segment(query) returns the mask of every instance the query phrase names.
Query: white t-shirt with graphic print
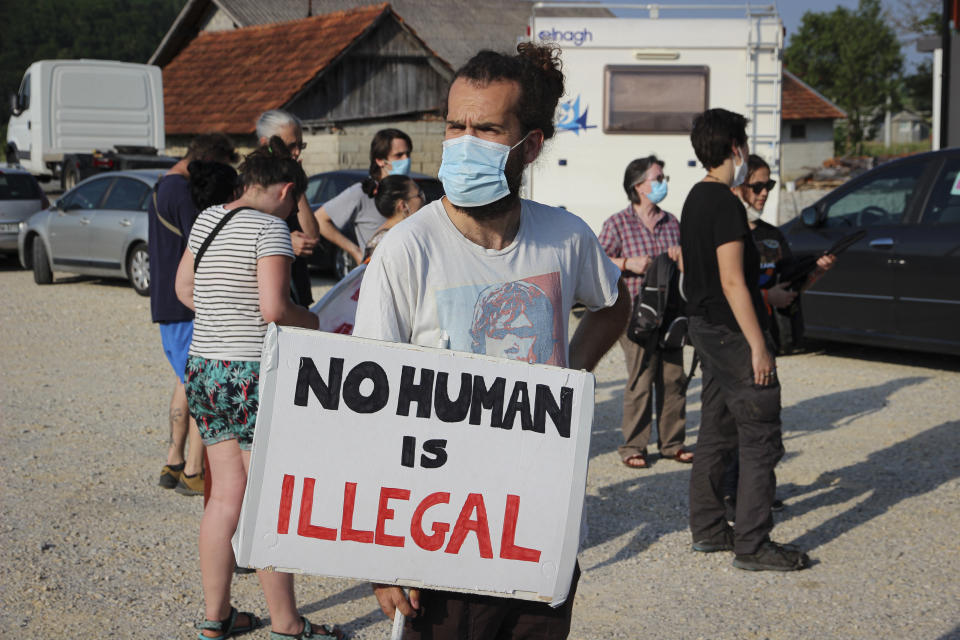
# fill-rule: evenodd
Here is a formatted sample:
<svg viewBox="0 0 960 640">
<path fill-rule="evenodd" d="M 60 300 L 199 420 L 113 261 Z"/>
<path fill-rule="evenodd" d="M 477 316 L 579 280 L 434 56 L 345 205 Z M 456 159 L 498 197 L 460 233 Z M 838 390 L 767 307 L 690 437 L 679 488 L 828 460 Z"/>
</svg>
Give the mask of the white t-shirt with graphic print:
<svg viewBox="0 0 960 640">
<path fill-rule="evenodd" d="M 194 278 L 194 296 L 195 313 L 193 339 L 189 351 L 189 355 L 218 360 L 259 361 L 267 325 L 261 314 L 257 276 L 257 260 L 265 256 L 280 255 L 294 258 L 288 227 L 282 218 L 251 209 L 245 209 L 235 214 L 214 238 L 202 257 Z M 194 257 L 209 234 L 228 211 L 221 204 L 205 209 L 197 218 L 190 233 L 188 246 Z"/>
<path fill-rule="evenodd" d="M 354 330 L 356 336 L 478 353 L 559 366 L 568 366 L 568 313 L 576 302 L 595 310 L 613 305 L 617 299 L 619 271 L 601 249 L 597 238 L 583 220 L 567 211 L 523 199 L 520 226 L 513 243 L 501 250 L 488 250 L 474 243 L 460 233 L 438 199 L 393 228 L 374 253 L 363 280 Z"/>
</svg>

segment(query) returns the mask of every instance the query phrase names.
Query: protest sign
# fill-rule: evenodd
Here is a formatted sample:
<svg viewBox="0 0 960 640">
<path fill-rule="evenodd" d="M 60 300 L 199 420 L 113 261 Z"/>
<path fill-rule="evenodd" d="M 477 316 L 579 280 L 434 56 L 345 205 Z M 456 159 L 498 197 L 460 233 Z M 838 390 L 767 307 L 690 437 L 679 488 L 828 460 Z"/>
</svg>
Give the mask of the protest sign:
<svg viewBox="0 0 960 640">
<path fill-rule="evenodd" d="M 239 565 L 439 589 L 468 591 L 561 604 L 567 597 L 578 549 L 593 408 L 594 378 L 585 372 L 446 350 L 426 348 L 271 325 L 266 338 L 261 366 L 260 401 L 246 494 L 234 546 Z"/>
<path fill-rule="evenodd" d="M 354 327 L 360 289 L 366 265 L 362 264 L 354 269 L 332 288 L 317 302 L 309 310 L 320 318 L 318 330 L 328 332 L 350 335 Z"/>
</svg>

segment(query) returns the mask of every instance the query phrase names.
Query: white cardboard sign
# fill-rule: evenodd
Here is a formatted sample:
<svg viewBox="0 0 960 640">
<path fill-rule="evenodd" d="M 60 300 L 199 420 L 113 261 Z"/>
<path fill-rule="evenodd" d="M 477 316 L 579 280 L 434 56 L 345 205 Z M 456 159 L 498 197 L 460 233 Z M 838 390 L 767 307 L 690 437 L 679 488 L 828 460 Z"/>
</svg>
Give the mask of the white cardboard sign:
<svg viewBox="0 0 960 640">
<path fill-rule="evenodd" d="M 445 350 L 397 344 L 271 325 L 265 341 L 260 380 L 260 403 L 246 494 L 234 545 L 239 565 L 440 589 L 475 592 L 561 604 L 567 597 L 578 550 L 593 409 L 594 377 L 585 372 Z"/>
<path fill-rule="evenodd" d="M 365 264 L 354 269 L 331 289 L 317 302 L 309 310 L 319 317 L 319 330 L 329 332 L 350 335 L 354 327 L 360 289 L 366 266 Z"/>
</svg>

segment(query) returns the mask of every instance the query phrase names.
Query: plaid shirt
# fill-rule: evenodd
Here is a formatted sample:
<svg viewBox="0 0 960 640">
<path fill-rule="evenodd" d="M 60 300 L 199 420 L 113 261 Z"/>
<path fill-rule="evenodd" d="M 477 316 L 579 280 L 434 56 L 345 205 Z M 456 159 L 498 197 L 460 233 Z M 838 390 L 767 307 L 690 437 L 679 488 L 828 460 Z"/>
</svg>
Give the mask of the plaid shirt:
<svg viewBox="0 0 960 640">
<path fill-rule="evenodd" d="M 609 217 L 604 223 L 599 237 L 599 241 L 604 251 L 611 259 L 647 255 L 652 258 L 667 251 L 670 247 L 680 245 L 680 228 L 678 219 L 671 214 L 661 210 L 662 215 L 651 232 L 629 205 L 626 209 Z M 633 300 L 640 292 L 642 276 L 624 271 L 623 276 Z"/>
</svg>

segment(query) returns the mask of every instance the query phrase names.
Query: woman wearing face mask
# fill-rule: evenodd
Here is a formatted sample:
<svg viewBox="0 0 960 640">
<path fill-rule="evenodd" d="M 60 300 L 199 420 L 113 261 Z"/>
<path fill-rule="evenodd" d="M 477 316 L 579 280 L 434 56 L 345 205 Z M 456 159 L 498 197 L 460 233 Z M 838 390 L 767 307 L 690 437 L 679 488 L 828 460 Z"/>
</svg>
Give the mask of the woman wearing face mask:
<svg viewBox="0 0 960 640">
<path fill-rule="evenodd" d="M 645 356 L 644 347 L 630 340 L 625 332 L 618 337 L 625 356 L 627 371 L 627 385 L 624 392 L 622 431 L 625 443 L 618 448 L 622 461 L 628 468 L 643 469 L 648 467 L 646 456 L 652 423 L 653 389 L 657 391 L 658 446 L 661 456 L 685 463 L 693 462 L 693 454 L 683 448 L 685 435 L 685 393 L 682 349 L 659 350 Z M 663 172 L 664 162 L 652 155 L 629 162 L 625 172 L 623 186 L 629 201 L 628 207 L 605 220 L 599 237 L 600 243 L 608 257 L 620 268 L 633 300 L 639 295 L 644 275 L 653 257 L 666 252 L 676 261 L 679 251 L 680 226 L 676 217 L 660 208 L 659 203 L 667 196 L 668 178 Z"/>
<path fill-rule="evenodd" d="M 364 247 L 385 220 L 373 202 L 380 182 L 389 175 L 409 175 L 413 145 L 409 136 L 401 130 L 391 128 L 378 131 L 371 142 L 369 174 L 365 180 L 348 188 L 318 208 L 315 213 L 321 235 L 348 254 L 358 264 L 363 261 Z M 352 227 L 357 242 L 347 237 L 343 232 Z"/>
<path fill-rule="evenodd" d="M 413 179 L 403 175 L 393 175 L 385 178 L 381 181 L 374 200 L 378 211 L 386 220 L 374 234 L 367 243 L 365 249 L 364 262 L 369 261 L 374 250 L 388 230 L 420 209 L 425 203 L 425 199 L 422 189 Z"/>
<path fill-rule="evenodd" d="M 744 182 L 748 172 L 747 120 L 742 115 L 722 109 L 710 109 L 695 117 L 690 142 L 708 174 L 689 191 L 681 217 L 681 241 L 690 338 L 702 360 L 701 423 L 690 483 L 690 524 L 695 552 L 735 551 L 733 566 L 741 569 L 789 571 L 806 568 L 810 559 L 801 550 L 773 542 L 769 537 L 774 525 L 771 510 L 776 488 L 774 468 L 783 455 L 780 413 L 781 401 L 772 338 L 766 329 L 767 317 L 759 287 L 760 257 L 751 236 L 744 206 L 730 190 Z M 734 529 L 727 522 L 721 484 L 725 467 L 738 453 L 740 466 Z"/>
<path fill-rule="evenodd" d="M 777 184 L 771 178 L 770 166 L 759 156 L 750 154 L 747 161 L 747 176 L 744 183 L 732 189 L 746 206 L 747 218 L 753 240 L 760 255 L 761 277 L 761 286 L 765 285 L 767 280 L 772 277 L 776 263 L 782 260 L 791 260 L 793 256 L 787 240 L 779 229 L 761 219 L 764 207 L 770 192 Z M 789 316 L 775 313 L 775 309 L 787 309 L 799 294 L 786 288 L 789 283 L 782 283 L 761 290 L 769 317 L 769 328 L 779 352 L 797 346 L 803 334 L 802 318 L 799 312 Z M 818 261 L 816 270 L 805 284 L 805 288 L 834 265 L 835 256 L 823 256 Z"/>
</svg>

